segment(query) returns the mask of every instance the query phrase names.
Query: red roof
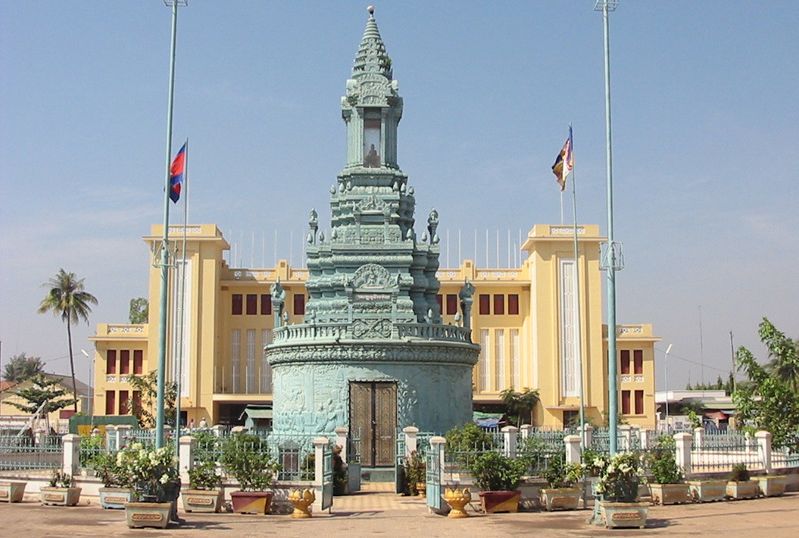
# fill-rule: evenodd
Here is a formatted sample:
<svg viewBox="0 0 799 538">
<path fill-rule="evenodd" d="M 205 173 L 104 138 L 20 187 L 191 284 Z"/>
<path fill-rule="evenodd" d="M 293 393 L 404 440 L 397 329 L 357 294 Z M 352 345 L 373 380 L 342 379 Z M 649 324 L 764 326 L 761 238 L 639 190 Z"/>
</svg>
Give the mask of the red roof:
<svg viewBox="0 0 799 538">
<path fill-rule="evenodd" d="M 9 381 L 4 380 L 0 380 L 0 391 L 4 391 L 16 385 L 16 383 Z"/>
</svg>

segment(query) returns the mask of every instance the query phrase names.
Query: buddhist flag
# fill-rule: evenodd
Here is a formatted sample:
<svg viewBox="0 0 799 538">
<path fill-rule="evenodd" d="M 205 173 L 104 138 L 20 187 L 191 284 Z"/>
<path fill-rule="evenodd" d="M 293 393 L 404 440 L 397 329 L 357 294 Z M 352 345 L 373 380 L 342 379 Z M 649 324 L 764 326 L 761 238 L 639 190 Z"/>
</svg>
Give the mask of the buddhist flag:
<svg viewBox="0 0 799 538">
<path fill-rule="evenodd" d="M 569 130 L 569 135 L 556 158 L 556 160 L 552 167 L 552 170 L 556 177 L 557 181 L 560 185 L 561 192 L 565 190 L 567 177 L 573 169 L 573 146 L 572 129 L 570 125 Z"/>
<path fill-rule="evenodd" d="M 184 178 L 185 168 L 186 144 L 184 144 L 172 162 L 170 170 L 170 187 L 169 198 L 175 203 L 177 203 L 180 197 L 182 185 Z"/>
</svg>

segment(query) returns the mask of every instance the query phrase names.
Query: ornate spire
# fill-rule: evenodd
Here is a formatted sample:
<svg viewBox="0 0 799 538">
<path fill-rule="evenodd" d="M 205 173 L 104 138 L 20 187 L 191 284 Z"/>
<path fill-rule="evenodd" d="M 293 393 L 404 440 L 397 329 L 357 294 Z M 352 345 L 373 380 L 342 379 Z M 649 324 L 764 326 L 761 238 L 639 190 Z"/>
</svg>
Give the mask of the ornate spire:
<svg viewBox="0 0 799 538">
<path fill-rule="evenodd" d="M 388 80 L 392 80 L 392 73 L 391 60 L 386 51 L 386 49 L 381 37 L 374 16 L 374 6 L 368 6 L 369 16 L 359 49 L 354 60 L 353 73 L 353 78 L 358 79 L 363 75 L 369 73 L 379 74 L 385 76 Z"/>
</svg>

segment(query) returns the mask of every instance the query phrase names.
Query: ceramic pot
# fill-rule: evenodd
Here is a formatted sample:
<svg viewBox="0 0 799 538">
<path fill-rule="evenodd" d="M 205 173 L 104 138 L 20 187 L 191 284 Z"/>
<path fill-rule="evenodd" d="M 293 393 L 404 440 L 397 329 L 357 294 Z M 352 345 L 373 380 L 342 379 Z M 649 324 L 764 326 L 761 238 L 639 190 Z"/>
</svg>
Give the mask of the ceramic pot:
<svg viewBox="0 0 799 538">
<path fill-rule="evenodd" d="M 233 511 L 237 513 L 264 514 L 269 513 L 273 496 L 272 492 L 259 491 L 255 492 L 249 491 L 238 491 L 230 493 L 233 506 Z"/>
<path fill-rule="evenodd" d="M 289 495 L 288 499 L 292 503 L 294 510 L 291 517 L 294 518 L 308 518 L 312 517 L 311 510 L 311 506 L 316 499 L 314 491 L 311 489 L 293 489 Z"/>
<path fill-rule="evenodd" d="M 471 501 L 471 494 L 469 488 L 445 488 L 443 498 L 447 503 L 451 509 L 447 516 L 450 518 L 465 518 L 469 516 L 464 509 L 467 504 Z"/>
<path fill-rule="evenodd" d="M 159 503 L 157 502 L 130 502 L 125 505 L 127 524 L 128 528 L 138 528 L 151 527 L 164 529 L 168 525 L 172 508 L 172 502 Z"/>
<path fill-rule="evenodd" d="M 521 491 L 484 491 L 479 493 L 482 507 L 485 513 L 493 513 L 508 512 L 513 513 L 518 512 L 518 508 L 521 495 Z"/>
<path fill-rule="evenodd" d="M 222 489 L 207 490 L 189 489 L 181 492 L 181 497 L 184 511 L 188 512 L 215 513 L 220 511 L 222 503 L 223 493 Z"/>
</svg>

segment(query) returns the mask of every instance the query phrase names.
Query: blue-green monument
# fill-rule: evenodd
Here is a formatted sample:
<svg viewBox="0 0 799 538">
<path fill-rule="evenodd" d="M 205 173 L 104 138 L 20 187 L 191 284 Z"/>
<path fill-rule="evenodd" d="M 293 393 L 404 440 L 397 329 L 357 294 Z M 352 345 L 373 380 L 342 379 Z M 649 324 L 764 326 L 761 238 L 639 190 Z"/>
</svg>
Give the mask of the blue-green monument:
<svg viewBox="0 0 799 538">
<path fill-rule="evenodd" d="M 415 231 L 415 195 L 397 161 L 397 130 L 404 104 L 392 75 L 392 65 L 370 7 L 368 20 L 340 108 L 347 128 L 347 163 L 330 190 L 331 222 L 329 232 L 320 228 L 316 211 L 310 211 L 307 252 L 309 276 L 306 286 L 310 296 L 303 324 L 287 325 L 282 315 L 284 293 L 278 282 L 272 289 L 276 326 L 273 343 L 264 350 L 274 373 L 274 432 L 282 434 L 308 434 L 329 433 L 339 426 L 346 426 L 361 439 L 361 463 L 366 467 L 392 465 L 396 428 L 413 425 L 424 431 L 442 432 L 472 419 L 472 368 L 477 361 L 479 346 L 472 343 L 469 323 L 473 288 L 468 282 L 461 290 L 458 326 L 442 324 L 437 298 L 439 258 L 438 213 L 433 208 L 419 233 Z"/>
</svg>

